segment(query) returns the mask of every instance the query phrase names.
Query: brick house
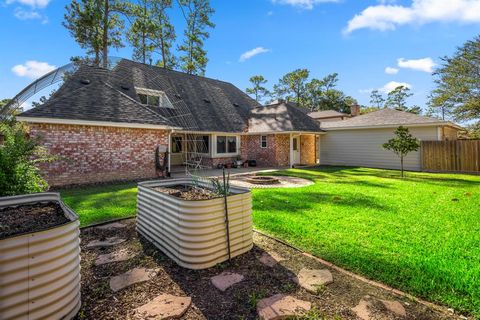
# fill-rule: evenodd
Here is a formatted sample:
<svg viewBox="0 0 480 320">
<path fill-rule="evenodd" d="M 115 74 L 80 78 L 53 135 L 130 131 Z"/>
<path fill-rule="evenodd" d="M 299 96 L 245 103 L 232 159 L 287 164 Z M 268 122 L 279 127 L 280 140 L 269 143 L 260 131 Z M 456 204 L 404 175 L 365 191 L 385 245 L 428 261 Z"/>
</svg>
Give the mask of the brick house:
<svg viewBox="0 0 480 320">
<path fill-rule="evenodd" d="M 288 167 L 298 164 L 315 164 L 317 160 L 319 135 L 324 133 L 317 122 L 300 109 L 282 100 L 263 107 L 230 83 L 174 71 L 122 59 L 113 67 L 108 69 L 83 65 L 68 75 L 59 89 L 44 103 L 20 114 L 17 119 L 28 123 L 31 135 L 41 137 L 43 145 L 60 160 L 40 166 L 42 173 L 51 186 L 152 178 L 157 176 L 155 165 L 155 153 L 158 146 L 169 153 L 168 169 L 189 164 L 196 159 L 188 159 L 188 150 L 194 150 L 197 155 L 201 149 L 201 166 L 211 167 L 232 162 L 239 158 L 243 160 L 256 160 L 258 166 Z"/>
</svg>

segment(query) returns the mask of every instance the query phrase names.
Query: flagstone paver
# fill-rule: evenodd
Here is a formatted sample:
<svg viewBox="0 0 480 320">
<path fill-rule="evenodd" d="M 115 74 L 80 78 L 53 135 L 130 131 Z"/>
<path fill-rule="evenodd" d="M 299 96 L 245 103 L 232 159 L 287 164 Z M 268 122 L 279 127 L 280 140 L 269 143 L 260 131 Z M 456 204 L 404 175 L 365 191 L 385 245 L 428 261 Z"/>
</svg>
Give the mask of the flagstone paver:
<svg viewBox="0 0 480 320">
<path fill-rule="evenodd" d="M 353 310 L 360 319 L 365 320 L 371 320 L 379 318 L 387 318 L 389 311 L 399 317 L 406 317 L 406 311 L 403 305 L 399 301 L 391 300 L 384 300 L 371 297 L 367 295 L 362 298 L 359 302 L 358 305 L 351 309 Z M 379 306 L 377 305 L 382 303 L 386 310 L 381 311 L 383 308 L 375 308 L 375 305 Z"/>
<path fill-rule="evenodd" d="M 107 224 L 99 226 L 98 226 L 95 228 L 102 230 L 113 230 L 123 228 L 127 227 L 126 226 L 126 225 L 119 222 L 115 222 Z"/>
<path fill-rule="evenodd" d="M 327 285 L 333 282 L 333 277 L 330 271 L 326 269 L 314 270 L 303 268 L 294 279 L 294 281 L 309 292 L 316 293 L 319 287 L 322 286 Z"/>
<path fill-rule="evenodd" d="M 137 254 L 130 252 L 126 250 L 121 250 L 119 251 L 114 252 L 107 254 L 103 254 L 98 256 L 94 264 L 97 266 L 110 263 L 125 261 L 134 258 Z"/>
<path fill-rule="evenodd" d="M 94 240 L 90 242 L 86 245 L 87 248 L 102 247 L 109 247 L 114 246 L 121 243 L 125 242 L 127 240 L 117 237 L 109 237 L 111 238 L 107 238 L 104 240 Z"/>
<path fill-rule="evenodd" d="M 184 297 L 176 296 L 168 294 L 161 294 L 146 304 L 134 310 L 138 318 L 143 319 L 175 319 L 181 317 L 187 311 L 190 306 L 192 301 L 191 297 Z"/>
<path fill-rule="evenodd" d="M 233 285 L 237 283 L 242 281 L 244 278 L 244 276 L 240 274 L 229 272 L 222 272 L 222 273 L 218 275 L 211 278 L 211 281 L 214 286 L 218 289 L 222 291 L 224 291 Z"/>
<path fill-rule="evenodd" d="M 285 260 L 284 258 L 277 253 L 273 251 L 271 252 L 263 252 L 260 258 L 259 257 L 259 261 L 265 265 L 270 267 L 274 267 L 278 262 Z"/>
<path fill-rule="evenodd" d="M 154 269 L 139 268 L 135 268 L 125 273 L 115 276 L 110 279 L 110 287 L 112 291 L 116 292 L 134 284 L 148 281 L 155 276 L 158 272 L 158 270 Z"/>
<path fill-rule="evenodd" d="M 310 302 L 297 299 L 291 296 L 280 294 L 279 294 L 260 300 L 257 304 L 257 310 L 259 318 L 263 320 L 272 320 L 283 319 L 290 316 L 295 316 L 300 315 L 311 309 L 311 304 Z"/>
</svg>

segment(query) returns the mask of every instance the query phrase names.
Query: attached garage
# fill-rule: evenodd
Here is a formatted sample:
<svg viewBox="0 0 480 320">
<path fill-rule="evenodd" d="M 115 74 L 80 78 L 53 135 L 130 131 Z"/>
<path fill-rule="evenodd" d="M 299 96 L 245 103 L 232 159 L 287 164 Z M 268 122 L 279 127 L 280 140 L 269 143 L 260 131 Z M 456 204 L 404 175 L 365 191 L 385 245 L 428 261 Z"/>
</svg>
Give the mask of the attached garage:
<svg viewBox="0 0 480 320">
<path fill-rule="evenodd" d="M 357 166 L 392 169 L 400 169 L 400 160 L 393 152 L 383 149 L 381 145 L 394 136 L 395 129 L 401 125 L 409 128 L 411 134 L 421 141 L 449 140 L 456 139 L 456 134 L 459 129 L 457 125 L 435 119 L 388 109 L 382 110 L 341 121 L 324 123 L 320 126 L 328 132 L 320 137 L 320 163 L 326 165 L 334 165 Z M 421 171 L 421 150 L 410 153 L 405 159 L 404 166 L 406 170 Z"/>
</svg>

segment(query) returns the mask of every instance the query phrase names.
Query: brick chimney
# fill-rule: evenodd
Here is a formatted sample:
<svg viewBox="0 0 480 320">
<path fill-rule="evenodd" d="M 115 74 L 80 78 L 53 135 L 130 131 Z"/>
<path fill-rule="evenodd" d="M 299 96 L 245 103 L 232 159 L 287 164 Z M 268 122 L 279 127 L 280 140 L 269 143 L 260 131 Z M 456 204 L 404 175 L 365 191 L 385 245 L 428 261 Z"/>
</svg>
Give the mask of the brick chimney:
<svg viewBox="0 0 480 320">
<path fill-rule="evenodd" d="M 360 115 L 360 106 L 357 104 L 355 104 L 351 106 L 351 116 L 354 117 Z"/>
</svg>

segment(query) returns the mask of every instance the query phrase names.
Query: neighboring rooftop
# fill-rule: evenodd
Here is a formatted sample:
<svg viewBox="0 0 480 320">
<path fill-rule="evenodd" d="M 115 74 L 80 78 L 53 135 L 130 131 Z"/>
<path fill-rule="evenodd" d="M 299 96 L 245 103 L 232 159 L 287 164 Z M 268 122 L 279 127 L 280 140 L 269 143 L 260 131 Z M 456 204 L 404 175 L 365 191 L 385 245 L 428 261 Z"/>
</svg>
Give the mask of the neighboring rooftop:
<svg viewBox="0 0 480 320">
<path fill-rule="evenodd" d="M 316 111 L 308 113 L 309 116 L 315 119 L 335 118 L 345 117 L 349 117 L 352 115 L 332 110 L 326 110 L 322 111 Z"/>
<path fill-rule="evenodd" d="M 263 107 L 259 107 L 252 109 L 248 132 L 257 133 L 280 132 L 297 132 L 301 131 L 306 132 L 318 132 L 322 131 L 316 121 L 299 108 L 290 103 L 280 100 Z"/>
<path fill-rule="evenodd" d="M 385 126 L 398 126 L 403 125 L 426 124 L 443 123 L 447 124 L 449 123 L 435 118 L 417 115 L 412 113 L 386 108 L 376 111 L 350 118 L 346 120 L 327 122 L 321 123 L 321 128 L 326 130 L 334 128 L 345 128 Z"/>
</svg>

